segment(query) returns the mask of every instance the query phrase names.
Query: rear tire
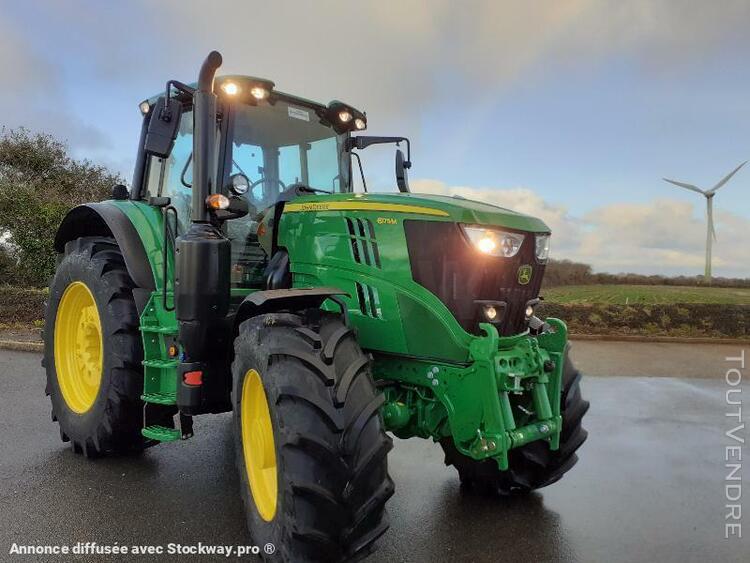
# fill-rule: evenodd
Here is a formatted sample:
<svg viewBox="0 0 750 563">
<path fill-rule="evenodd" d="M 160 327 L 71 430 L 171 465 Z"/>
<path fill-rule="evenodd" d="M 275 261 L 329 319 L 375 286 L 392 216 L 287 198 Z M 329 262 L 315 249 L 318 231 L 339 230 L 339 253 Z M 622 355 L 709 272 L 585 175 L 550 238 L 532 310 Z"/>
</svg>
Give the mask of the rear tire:
<svg viewBox="0 0 750 563">
<path fill-rule="evenodd" d="M 384 505 L 395 489 L 387 471 L 387 455 L 393 441 L 385 434 L 379 412 L 383 399 L 376 391 L 369 369 L 369 359 L 361 351 L 352 332 L 334 315 L 311 309 L 303 314 L 268 314 L 252 318 L 242 323 L 235 345 L 233 397 L 236 457 L 249 530 L 255 544 L 262 549 L 268 543 L 277 548 L 269 560 L 334 562 L 363 558 L 389 526 Z M 270 420 L 267 431 L 257 431 L 266 424 L 255 422 L 256 427 L 243 426 L 243 418 L 255 421 L 263 402 L 267 404 Z M 256 463 L 259 455 L 263 456 L 263 468 L 274 468 L 276 477 L 271 486 L 257 477 Z M 260 395 L 248 395 L 247 386 L 255 386 L 258 376 L 262 384 L 264 401 L 257 400 Z M 270 439 L 273 443 L 274 460 L 266 447 Z M 256 405 L 255 412 L 247 405 Z"/>
<path fill-rule="evenodd" d="M 122 254 L 113 238 L 84 237 L 68 242 L 51 284 L 46 313 L 44 364 L 47 378 L 46 391 L 52 402 L 52 419 L 58 421 L 62 441 L 71 443 L 72 450 L 91 458 L 104 453 L 138 451 L 147 443 L 141 434 L 143 405 L 140 398 L 143 386 L 142 358 L 143 354 L 139 331 L 139 318 L 132 293 L 134 283 L 128 274 Z M 89 305 L 84 316 L 80 310 L 65 304 L 61 310 L 61 301 L 68 300 L 75 289 Z M 80 341 L 66 335 L 79 330 L 91 333 Z M 82 326 L 78 317 L 89 317 L 89 324 Z M 90 343 L 91 351 L 80 344 Z M 82 354 L 90 361 L 81 360 Z"/>
<path fill-rule="evenodd" d="M 573 365 L 566 348 L 564 363 L 561 413 L 563 421 L 559 450 L 551 451 L 547 442 L 541 441 L 534 442 L 509 451 L 509 470 L 501 471 L 494 460 L 476 461 L 458 452 L 450 438 L 440 440 L 445 454 L 445 464 L 457 467 L 463 490 L 487 494 L 523 494 L 555 483 L 574 466 L 578 459 L 576 452 L 587 438 L 587 432 L 582 426 L 582 419 L 589 407 L 589 403 L 582 398 L 580 387 L 581 374 Z"/>
</svg>

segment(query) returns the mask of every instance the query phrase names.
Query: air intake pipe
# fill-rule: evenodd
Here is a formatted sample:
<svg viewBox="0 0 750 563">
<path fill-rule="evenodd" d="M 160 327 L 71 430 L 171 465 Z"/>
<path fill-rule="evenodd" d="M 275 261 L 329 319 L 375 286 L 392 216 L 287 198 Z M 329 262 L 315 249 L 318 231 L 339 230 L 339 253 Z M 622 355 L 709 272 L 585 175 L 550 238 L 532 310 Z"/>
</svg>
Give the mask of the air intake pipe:
<svg viewBox="0 0 750 563">
<path fill-rule="evenodd" d="M 216 160 L 215 155 L 217 98 L 213 91 L 214 76 L 222 61 L 221 55 L 214 50 L 208 56 L 201 67 L 197 89 L 193 97 L 193 175 L 191 223 L 187 232 L 176 239 L 175 270 L 175 299 L 176 317 L 179 323 L 179 340 L 183 351 L 179 372 L 177 404 L 183 414 L 193 414 L 200 411 L 203 394 L 201 387 L 211 379 L 211 361 L 219 352 L 223 353 L 225 343 L 216 342 L 215 335 L 224 333 L 217 329 L 228 313 L 230 300 L 230 278 L 231 242 L 210 221 L 205 199 L 215 191 Z M 202 377 L 194 376 L 199 371 Z"/>
</svg>

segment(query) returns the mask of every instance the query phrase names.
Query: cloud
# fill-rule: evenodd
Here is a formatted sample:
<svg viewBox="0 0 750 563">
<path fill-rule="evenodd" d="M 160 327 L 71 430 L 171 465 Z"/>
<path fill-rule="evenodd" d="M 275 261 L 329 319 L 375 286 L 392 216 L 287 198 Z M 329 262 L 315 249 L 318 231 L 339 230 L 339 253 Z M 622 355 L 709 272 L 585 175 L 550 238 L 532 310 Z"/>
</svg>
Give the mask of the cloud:
<svg viewBox="0 0 750 563">
<path fill-rule="evenodd" d="M 279 87 L 320 101 L 341 98 L 367 110 L 378 128 L 414 131 L 425 110 L 441 99 L 454 100 L 457 94 L 474 108 L 493 103 L 504 88 L 554 67 L 592 66 L 615 54 L 627 53 L 658 71 L 696 62 L 732 39 L 750 46 L 750 38 L 745 32 L 750 19 L 750 4 L 741 0 L 724 0 L 720 8 L 700 0 L 678 2 L 577 0 L 518 2 L 514 0 L 456 3 L 449 0 L 436 0 L 339 2 L 322 0 L 315 2 L 283 1 L 269 2 L 229 1 L 208 5 L 200 0 L 174 0 L 157 3 L 147 2 L 133 13 L 150 13 L 143 32 L 162 44 L 151 52 L 186 79 L 191 79 L 208 49 L 220 49 L 226 57 L 223 72 L 250 73 L 274 79 Z M 114 49 L 117 61 L 124 57 L 112 46 L 97 55 L 104 58 Z M 149 22 L 158 22 L 158 27 L 149 33 Z"/>
<path fill-rule="evenodd" d="M 449 186 L 438 180 L 420 179 L 411 181 L 412 192 L 458 195 L 471 199 L 483 201 L 542 218 L 553 232 L 552 256 L 559 259 L 570 259 L 591 264 L 596 271 L 675 275 L 680 274 L 695 275 L 702 274 L 705 260 L 706 223 L 703 207 L 672 199 L 660 199 L 645 203 L 615 203 L 599 207 L 579 216 L 572 215 L 566 207 L 546 201 L 529 188 L 503 188 Z M 750 225 L 750 220 L 717 207 L 715 211 L 717 238 L 713 253 L 713 275 L 731 277 L 750 277 L 750 247 L 746 243 Z"/>
<path fill-rule="evenodd" d="M 98 128 L 84 121 L 69 109 L 69 101 L 66 97 L 63 78 L 58 68 L 47 58 L 38 53 L 29 37 L 22 35 L 7 21 L 0 19 L 0 76 L 6 77 L 8 81 L 0 91 L 0 105 L 3 109 L 0 119 L 0 126 L 14 128 L 22 126 L 32 130 L 49 132 L 66 141 L 75 149 L 96 149 L 107 148 L 110 144 L 108 137 Z"/>
<path fill-rule="evenodd" d="M 125 146 L 109 113 L 124 114 L 124 99 L 130 112 L 139 100 L 161 89 L 167 78 L 194 81 L 200 62 L 210 49 L 220 49 L 226 57 L 222 73 L 254 74 L 275 80 L 280 89 L 318 100 L 343 99 L 369 112 L 372 133 L 400 132 L 418 142 L 423 123 L 443 103 L 457 100 L 474 110 L 460 115 L 465 120 L 464 135 L 471 139 L 488 107 L 495 105 L 505 89 L 555 69 L 588 67 L 604 63 L 611 55 L 632 54 L 641 66 L 661 73 L 696 63 L 732 41 L 739 49 L 750 47 L 750 4 L 743 0 L 724 0 L 720 5 L 702 0 L 686 0 L 679 2 L 576 0 L 534 1 L 490 0 L 459 3 L 449 0 L 405 0 L 400 2 L 319 0 L 315 2 L 246 0 L 206 2 L 202 0 L 172 0 L 125 3 L 70 1 L 46 5 L 44 10 L 16 8 L 0 15 L 0 72 L 19 79 L 0 97 L 6 122 L 47 129 L 68 139 L 72 146 L 100 156 L 112 145 L 123 151 Z M 87 95 L 97 92 L 98 101 L 116 98 L 119 105 L 98 108 L 91 117 L 70 111 L 65 87 L 74 81 L 93 85 Z"/>
</svg>

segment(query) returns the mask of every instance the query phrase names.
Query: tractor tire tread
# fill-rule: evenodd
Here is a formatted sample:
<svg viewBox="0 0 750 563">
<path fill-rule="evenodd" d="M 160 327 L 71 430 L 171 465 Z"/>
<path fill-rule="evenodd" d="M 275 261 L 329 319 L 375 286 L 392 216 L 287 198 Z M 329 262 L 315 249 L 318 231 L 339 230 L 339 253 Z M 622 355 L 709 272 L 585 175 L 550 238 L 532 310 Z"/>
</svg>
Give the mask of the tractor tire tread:
<svg viewBox="0 0 750 563">
<path fill-rule="evenodd" d="M 241 494 L 246 507 L 249 528 L 255 542 L 261 544 L 273 538 L 279 550 L 268 560 L 295 561 L 351 561 L 365 556 L 389 525 L 385 505 L 395 488 L 387 470 L 387 454 L 393 442 L 385 433 L 379 409 L 384 399 L 372 381 L 369 359 L 358 346 L 354 333 L 334 314 L 315 310 L 296 313 L 273 313 L 251 318 L 242 323 L 235 344 L 233 399 L 235 410 L 235 438 L 238 468 L 241 478 Z M 271 522 L 260 521 L 248 484 L 239 432 L 239 406 L 241 382 L 249 368 L 259 370 L 272 411 L 279 480 L 277 513 Z"/>
<path fill-rule="evenodd" d="M 108 375 L 108 386 L 101 390 L 93 408 L 102 400 L 103 405 L 98 416 L 90 420 L 71 422 L 76 417 L 68 411 L 57 384 L 54 357 L 54 323 L 47 323 L 51 334 L 45 334 L 45 357 L 44 362 L 47 378 L 47 389 L 52 401 L 52 417 L 59 423 L 61 440 L 70 442 L 72 450 L 89 458 L 96 458 L 106 454 L 120 454 L 140 451 L 145 446 L 141 431 L 143 374 L 141 364 L 142 346 L 138 329 L 139 321 L 133 293 L 135 285 L 127 270 L 123 256 L 115 239 L 107 237 L 81 237 L 68 242 L 60 265 L 64 270 L 63 276 L 83 275 L 82 270 L 90 268 L 90 273 L 97 276 L 90 289 L 97 299 L 100 311 L 103 337 L 108 348 L 105 355 L 103 379 Z M 57 273 L 51 285 L 50 298 L 47 303 L 47 318 L 54 318 L 64 288 L 64 279 L 57 281 Z"/>
</svg>

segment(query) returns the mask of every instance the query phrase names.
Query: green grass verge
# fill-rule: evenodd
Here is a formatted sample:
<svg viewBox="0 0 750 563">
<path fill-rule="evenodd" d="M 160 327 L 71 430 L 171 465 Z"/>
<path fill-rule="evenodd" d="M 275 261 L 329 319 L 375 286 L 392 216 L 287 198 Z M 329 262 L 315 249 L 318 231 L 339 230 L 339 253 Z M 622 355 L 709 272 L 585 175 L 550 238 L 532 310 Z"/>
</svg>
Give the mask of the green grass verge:
<svg viewBox="0 0 750 563">
<path fill-rule="evenodd" d="M 675 304 L 698 303 L 734 305 L 750 304 L 750 288 L 724 288 L 700 287 L 632 285 L 583 285 L 579 286 L 565 286 L 548 288 L 542 291 L 545 300 L 551 303 L 570 304 L 613 304 L 622 305 L 645 304 Z"/>
</svg>

